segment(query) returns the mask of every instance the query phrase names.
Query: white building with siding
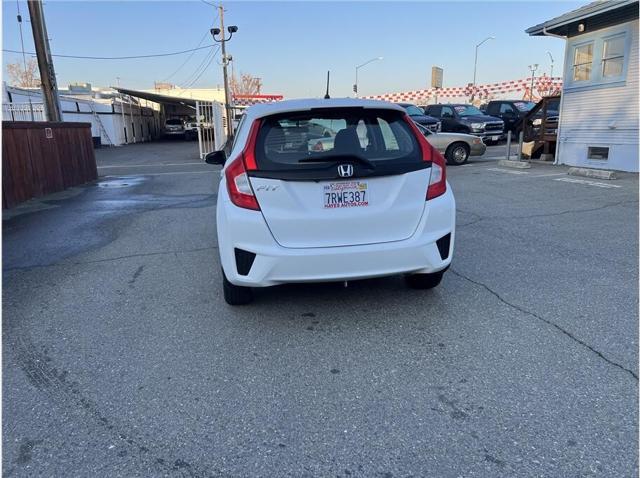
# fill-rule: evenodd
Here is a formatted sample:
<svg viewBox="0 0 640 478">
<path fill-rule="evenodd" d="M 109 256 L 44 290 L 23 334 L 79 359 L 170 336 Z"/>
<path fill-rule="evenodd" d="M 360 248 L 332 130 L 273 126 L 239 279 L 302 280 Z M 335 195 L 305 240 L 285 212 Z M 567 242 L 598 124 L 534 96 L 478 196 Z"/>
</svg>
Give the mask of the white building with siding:
<svg viewBox="0 0 640 478">
<path fill-rule="evenodd" d="M 566 39 L 563 84 L 556 156 L 557 163 L 592 168 L 639 172 L 639 95 L 638 0 L 610 0 L 595 2 L 525 30 L 531 36 L 554 36 Z"/>
<path fill-rule="evenodd" d="M 103 145 L 121 145 L 154 140 L 161 136 L 163 123 L 158 106 L 151 102 L 143 103 L 135 98 L 103 93 L 77 94 L 73 91 L 69 90 L 59 96 L 63 121 L 68 122 L 84 122 L 91 123 L 92 136 Z M 3 102 L 2 121 L 44 121 L 44 106 L 40 89 L 29 89 L 3 85 Z"/>
</svg>

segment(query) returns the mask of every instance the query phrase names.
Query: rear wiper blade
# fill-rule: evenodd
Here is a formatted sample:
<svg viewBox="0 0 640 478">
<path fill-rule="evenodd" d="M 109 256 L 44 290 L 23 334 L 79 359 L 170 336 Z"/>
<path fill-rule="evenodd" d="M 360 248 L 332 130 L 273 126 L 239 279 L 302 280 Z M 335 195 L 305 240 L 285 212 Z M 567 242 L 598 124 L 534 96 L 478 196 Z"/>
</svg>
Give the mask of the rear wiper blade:
<svg viewBox="0 0 640 478">
<path fill-rule="evenodd" d="M 357 162 L 367 167 L 372 170 L 376 168 L 375 164 L 369 160 L 363 157 L 355 155 L 333 155 L 331 156 L 322 157 L 316 158 L 304 158 L 299 160 L 298 163 L 323 162 L 333 162 L 352 161 Z"/>
</svg>

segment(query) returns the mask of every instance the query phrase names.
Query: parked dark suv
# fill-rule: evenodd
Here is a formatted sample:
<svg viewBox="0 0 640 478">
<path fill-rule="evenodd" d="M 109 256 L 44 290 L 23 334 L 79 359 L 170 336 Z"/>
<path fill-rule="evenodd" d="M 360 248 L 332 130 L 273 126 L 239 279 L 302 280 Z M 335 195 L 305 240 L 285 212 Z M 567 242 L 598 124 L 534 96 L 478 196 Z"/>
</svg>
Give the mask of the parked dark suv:
<svg viewBox="0 0 640 478">
<path fill-rule="evenodd" d="M 425 106 L 425 113 L 436 118 L 440 119 L 442 132 L 447 132 L 466 133 L 482 137 L 485 143 L 494 142 L 498 141 L 503 138 L 504 128 L 504 124 L 501 119 L 491 116 L 486 115 L 473 105 L 463 104 L 437 104 Z"/>
<path fill-rule="evenodd" d="M 510 131 L 515 135 L 518 135 L 522 128 L 522 120 L 537 103 L 521 100 L 494 100 L 487 103 L 484 107 L 484 111 L 489 115 L 501 118 L 504 122 L 505 126 L 505 132 Z M 553 107 L 547 111 L 547 116 L 558 116 L 558 111 L 559 107 L 555 105 L 556 110 L 553 110 Z M 537 119 L 534 116 L 533 120 Z"/>
<path fill-rule="evenodd" d="M 428 129 L 433 132 L 438 132 L 440 129 L 440 121 L 433 117 L 426 115 L 422 109 L 415 105 L 410 103 L 395 103 L 399 106 L 403 107 L 407 113 L 410 118 L 415 122 L 424 126 Z"/>
</svg>

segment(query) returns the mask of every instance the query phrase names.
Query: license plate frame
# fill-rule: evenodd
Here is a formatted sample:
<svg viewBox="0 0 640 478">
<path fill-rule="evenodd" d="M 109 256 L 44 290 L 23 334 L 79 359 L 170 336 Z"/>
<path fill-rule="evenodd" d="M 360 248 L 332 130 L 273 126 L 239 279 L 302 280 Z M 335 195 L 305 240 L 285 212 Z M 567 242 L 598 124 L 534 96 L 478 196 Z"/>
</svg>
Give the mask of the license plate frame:
<svg viewBox="0 0 640 478">
<path fill-rule="evenodd" d="M 323 209 L 335 209 L 361 207 L 368 207 L 370 203 L 370 190 L 368 181 L 352 180 L 354 181 L 348 181 L 332 182 L 324 185 L 322 191 L 322 199 Z"/>
</svg>

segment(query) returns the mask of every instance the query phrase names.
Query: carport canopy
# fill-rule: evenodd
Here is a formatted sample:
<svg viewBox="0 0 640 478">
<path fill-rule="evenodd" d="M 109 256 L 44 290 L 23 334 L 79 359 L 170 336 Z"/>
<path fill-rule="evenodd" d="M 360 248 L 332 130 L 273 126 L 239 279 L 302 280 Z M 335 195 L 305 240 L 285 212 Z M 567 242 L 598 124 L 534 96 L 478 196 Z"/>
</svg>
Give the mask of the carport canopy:
<svg viewBox="0 0 640 478">
<path fill-rule="evenodd" d="M 117 87 L 111 87 L 120 93 L 161 104 L 163 103 L 167 104 L 186 105 L 196 108 L 196 101 L 208 101 L 206 100 L 199 100 L 192 98 L 181 98 L 173 96 L 164 95 L 146 91 L 135 90 Z"/>
</svg>

